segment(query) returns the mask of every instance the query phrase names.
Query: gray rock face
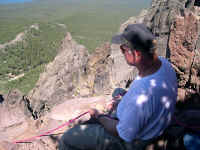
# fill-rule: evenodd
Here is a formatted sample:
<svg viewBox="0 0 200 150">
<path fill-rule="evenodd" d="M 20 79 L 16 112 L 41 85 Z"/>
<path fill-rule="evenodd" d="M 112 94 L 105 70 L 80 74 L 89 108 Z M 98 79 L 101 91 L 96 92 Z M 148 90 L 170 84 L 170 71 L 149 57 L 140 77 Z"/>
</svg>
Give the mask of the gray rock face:
<svg viewBox="0 0 200 150">
<path fill-rule="evenodd" d="M 175 16 L 180 15 L 181 15 L 182 12 L 184 12 L 186 0 L 178 1 L 180 0 L 170 0 L 158 1 L 154 0 L 156 1 L 152 1 L 152 8 L 148 11 L 148 15 L 145 17 L 144 22 L 152 31 L 156 36 L 157 37 L 158 45 L 158 54 L 165 57 L 169 55 L 168 45 L 168 41 L 170 32 L 170 28 L 174 19 Z"/>
<path fill-rule="evenodd" d="M 55 150 L 57 149 L 56 146 L 58 141 L 52 137 L 53 138 L 48 138 L 42 139 L 38 141 L 35 141 L 31 143 L 25 143 L 15 144 L 10 142 L 4 141 L 5 142 L 0 142 L 0 149 L 3 150 Z"/>
<path fill-rule="evenodd" d="M 4 102 L 0 104 L 0 141 L 3 140 L 11 138 L 19 135 L 25 131 L 28 127 L 28 125 L 26 121 L 27 119 L 26 115 L 24 114 L 25 110 L 24 103 L 22 99 L 22 94 L 17 90 L 13 90 L 15 91 L 11 91 L 8 95 L 4 97 Z M 13 136 L 8 136 L 11 135 Z"/>
<path fill-rule="evenodd" d="M 194 85 L 194 81 L 192 81 L 191 83 L 191 78 L 195 77 L 193 75 L 195 71 L 199 71 L 193 68 L 193 64 L 198 65 L 194 62 L 194 58 L 197 57 L 195 53 L 196 46 L 198 38 L 198 21 L 196 17 L 190 12 L 184 12 L 184 17 L 182 16 L 177 16 L 176 20 L 175 21 L 171 27 L 171 31 L 169 39 L 170 59 L 173 64 L 175 69 L 179 76 L 179 87 L 184 88 L 194 88 L 189 86 L 191 86 L 192 82 Z M 196 83 L 198 84 L 198 82 L 196 79 Z M 192 72 L 191 74 L 191 70 L 193 70 Z"/>
<path fill-rule="evenodd" d="M 199 92 L 199 88 L 200 84 L 199 82 L 199 78 L 197 66 L 199 66 L 199 60 L 197 60 L 199 56 L 198 39 L 200 35 L 199 32 L 199 14 L 200 10 L 199 7 L 194 6 L 195 0 L 170 0 L 160 1 L 154 0 L 156 1 L 152 1 L 152 8 L 148 12 L 143 22 L 148 25 L 151 29 L 153 33 L 157 36 L 158 44 L 158 54 L 167 58 L 171 61 L 176 71 L 179 82 L 179 99 L 184 99 L 187 94 L 193 92 L 191 93 Z"/>
<path fill-rule="evenodd" d="M 63 41 L 61 50 L 54 60 L 54 61 L 50 63 L 46 66 L 46 70 L 45 72 L 41 74 L 40 78 L 36 85 L 36 86 L 29 94 L 28 99 L 30 99 L 30 103 L 36 118 L 40 117 L 43 113 L 47 111 L 55 105 L 61 103 L 66 100 L 73 97 L 75 87 L 79 84 L 79 79 L 82 73 L 84 73 L 84 69 L 88 58 L 88 53 L 86 49 L 82 45 L 78 45 L 72 38 L 69 32 L 66 36 Z"/>
<path fill-rule="evenodd" d="M 79 90 L 79 93 L 77 90 L 77 94 L 78 92 L 80 96 L 98 95 L 102 95 L 106 93 L 109 93 L 110 89 L 112 88 L 110 83 L 110 66 L 112 66 L 111 53 L 111 48 L 109 43 L 106 43 L 101 46 L 97 48 L 96 49 L 89 57 L 87 62 L 84 75 L 79 78 L 81 78 L 80 82 L 81 81 L 78 86 Z"/>
</svg>

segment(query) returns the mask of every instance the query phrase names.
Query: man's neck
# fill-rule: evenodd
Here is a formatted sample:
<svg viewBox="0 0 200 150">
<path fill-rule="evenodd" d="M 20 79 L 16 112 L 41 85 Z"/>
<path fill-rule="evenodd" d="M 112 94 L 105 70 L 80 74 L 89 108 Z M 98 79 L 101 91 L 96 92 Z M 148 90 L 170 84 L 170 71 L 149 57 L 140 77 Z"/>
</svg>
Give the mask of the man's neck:
<svg viewBox="0 0 200 150">
<path fill-rule="evenodd" d="M 153 59 L 145 59 L 144 62 L 143 60 L 141 64 L 137 66 L 137 68 L 139 71 L 139 76 L 144 77 L 152 74 L 158 71 L 161 65 L 161 62 L 158 58 L 156 54 Z"/>
</svg>

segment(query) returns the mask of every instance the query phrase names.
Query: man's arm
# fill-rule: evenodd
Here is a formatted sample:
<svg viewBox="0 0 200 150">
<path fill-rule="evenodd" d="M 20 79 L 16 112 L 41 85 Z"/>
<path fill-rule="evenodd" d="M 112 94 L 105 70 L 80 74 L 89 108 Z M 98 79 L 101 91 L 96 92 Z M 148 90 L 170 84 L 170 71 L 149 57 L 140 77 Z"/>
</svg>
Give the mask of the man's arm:
<svg viewBox="0 0 200 150">
<path fill-rule="evenodd" d="M 113 119 L 105 115 L 99 113 L 98 110 L 94 109 L 90 109 L 89 112 L 92 118 L 96 118 L 99 122 L 100 123 L 101 123 L 106 130 L 107 131 L 112 135 L 114 136 L 118 136 L 117 130 L 116 127 L 118 123 L 118 120 Z"/>
<path fill-rule="evenodd" d="M 113 119 L 106 116 L 102 116 L 98 117 L 98 120 L 109 133 L 114 136 L 118 136 L 118 133 L 116 127 L 118 123 L 118 120 Z"/>
<path fill-rule="evenodd" d="M 107 104 L 106 109 L 109 113 L 109 114 L 112 113 L 113 110 L 116 110 L 118 105 L 121 100 L 122 99 L 116 99 L 118 100 L 113 100 Z"/>
</svg>

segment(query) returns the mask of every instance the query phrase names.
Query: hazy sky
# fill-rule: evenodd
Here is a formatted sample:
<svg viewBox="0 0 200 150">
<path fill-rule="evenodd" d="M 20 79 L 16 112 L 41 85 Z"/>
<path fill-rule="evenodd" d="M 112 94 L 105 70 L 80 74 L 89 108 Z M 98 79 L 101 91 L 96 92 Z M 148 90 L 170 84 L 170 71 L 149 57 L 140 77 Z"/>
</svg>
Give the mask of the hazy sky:
<svg viewBox="0 0 200 150">
<path fill-rule="evenodd" d="M 30 2 L 33 0 L 0 0 L 0 4 L 4 4 L 17 3 Z"/>
<path fill-rule="evenodd" d="M 117 3 L 122 3 L 120 2 L 127 3 L 131 3 L 137 5 L 138 3 L 142 4 L 141 3 L 147 4 L 148 2 L 150 5 L 151 0 L 108 0 L 108 2 Z M 27 2 L 36 1 L 34 0 L 0 0 L 0 4 L 5 4 L 16 3 L 20 3 Z M 76 2 L 74 3 L 80 2 L 89 1 L 91 0 L 64 0 L 67 2 Z M 59 2 L 59 0 L 56 1 Z"/>
</svg>

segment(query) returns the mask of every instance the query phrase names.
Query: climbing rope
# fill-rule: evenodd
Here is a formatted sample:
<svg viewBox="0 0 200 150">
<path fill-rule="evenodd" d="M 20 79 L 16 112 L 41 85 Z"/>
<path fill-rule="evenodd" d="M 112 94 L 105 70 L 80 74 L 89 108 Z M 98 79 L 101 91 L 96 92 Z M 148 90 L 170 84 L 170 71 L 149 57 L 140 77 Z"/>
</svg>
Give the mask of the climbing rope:
<svg viewBox="0 0 200 150">
<path fill-rule="evenodd" d="M 39 138 L 43 136 L 47 136 L 54 132 L 55 131 L 66 126 L 67 126 L 72 123 L 75 122 L 75 121 L 88 113 L 90 112 L 87 112 L 83 113 L 80 115 L 64 123 L 56 128 L 52 129 L 41 134 L 36 136 L 33 136 L 33 137 L 21 140 L 18 140 L 11 142 L 15 144 L 20 143 L 30 143 Z"/>
<path fill-rule="evenodd" d="M 64 123 L 56 128 L 52 129 L 41 134 L 36 136 L 33 136 L 33 137 L 21 140 L 18 140 L 11 142 L 15 144 L 22 143 L 31 143 L 35 140 L 41 137 L 50 135 L 50 134 L 59 129 L 69 125 L 74 122 L 78 119 L 87 114 L 88 112 L 89 114 L 88 110 L 87 112 L 83 113 L 80 115 Z M 120 95 L 116 96 L 112 99 L 114 100 L 120 97 L 118 96 Z M 108 115 L 107 117 L 109 117 Z"/>
</svg>

